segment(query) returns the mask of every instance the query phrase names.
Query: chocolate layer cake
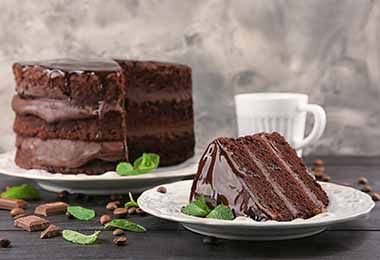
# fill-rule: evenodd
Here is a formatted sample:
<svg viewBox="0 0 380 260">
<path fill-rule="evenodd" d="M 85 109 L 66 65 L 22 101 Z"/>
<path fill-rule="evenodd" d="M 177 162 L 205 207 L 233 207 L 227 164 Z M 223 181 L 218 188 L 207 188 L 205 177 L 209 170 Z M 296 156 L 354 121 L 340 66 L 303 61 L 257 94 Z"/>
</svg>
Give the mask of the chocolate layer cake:
<svg viewBox="0 0 380 260">
<path fill-rule="evenodd" d="M 15 161 L 18 166 L 28 169 L 34 168 L 47 170 L 51 172 L 99 174 L 114 169 L 119 161 L 133 161 L 145 151 L 160 154 L 160 166 L 180 163 L 193 155 L 194 145 L 191 68 L 183 65 L 155 62 L 112 60 L 66 60 L 15 63 L 13 69 L 16 81 L 17 95 L 13 98 L 12 107 L 16 114 L 14 129 L 17 135 L 16 140 L 17 151 Z"/>
<path fill-rule="evenodd" d="M 236 216 L 246 215 L 256 220 L 267 220 L 288 221 L 297 218 L 309 218 L 324 211 L 329 202 L 328 197 L 319 184 L 309 175 L 303 162 L 282 136 L 277 133 L 268 134 L 262 133 L 235 139 L 231 138 L 218 138 L 209 145 L 200 161 L 198 171 L 193 183 L 190 197 L 190 201 L 204 195 L 208 204 L 213 207 L 222 203 L 229 206 Z"/>
</svg>

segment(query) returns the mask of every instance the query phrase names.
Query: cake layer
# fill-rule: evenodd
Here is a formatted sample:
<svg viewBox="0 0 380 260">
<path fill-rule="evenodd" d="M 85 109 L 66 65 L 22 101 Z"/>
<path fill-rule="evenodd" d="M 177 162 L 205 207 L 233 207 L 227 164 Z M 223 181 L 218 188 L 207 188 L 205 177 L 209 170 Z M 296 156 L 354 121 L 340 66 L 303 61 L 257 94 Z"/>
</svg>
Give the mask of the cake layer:
<svg viewBox="0 0 380 260">
<path fill-rule="evenodd" d="M 82 105 L 98 105 L 98 101 L 112 102 L 124 100 L 124 89 L 121 87 L 124 83 L 120 68 L 117 63 L 113 61 L 95 60 L 78 60 L 65 59 L 58 60 L 35 62 L 21 62 L 13 64 L 13 71 L 15 76 L 17 93 L 21 96 L 39 97 L 65 100 L 70 99 L 71 103 Z"/>
<path fill-rule="evenodd" d="M 308 218 L 322 212 L 328 204 L 327 196 L 318 183 L 308 174 L 304 165 L 295 152 L 286 142 L 284 138 L 275 133 L 271 135 L 267 134 L 258 134 L 237 139 L 227 138 L 220 138 L 211 143 L 200 161 L 197 175 L 192 186 L 191 200 L 203 195 L 206 197 L 207 202 L 213 206 L 222 203 L 230 206 L 236 215 L 248 215 L 256 220 L 271 219 L 281 221 L 286 221 L 298 218 Z"/>
<path fill-rule="evenodd" d="M 124 122 L 122 120 L 119 113 L 110 112 L 105 115 L 102 121 L 100 121 L 96 118 L 92 118 L 81 120 L 77 120 L 61 121 L 53 123 L 46 123 L 44 120 L 32 115 L 16 115 L 13 126 L 14 131 L 18 134 L 30 137 L 37 137 L 43 139 L 64 139 L 88 141 L 117 141 L 124 140 L 123 128 L 122 126 Z"/>
<path fill-rule="evenodd" d="M 74 168 L 80 167 L 95 159 L 106 161 L 121 161 L 125 159 L 124 146 L 123 141 L 115 142 L 93 142 L 75 141 L 64 139 L 52 139 L 44 140 L 37 138 L 32 138 L 20 136 L 18 135 L 16 139 L 17 154 L 25 160 L 23 164 L 27 164 L 31 166 L 30 168 L 39 168 L 39 166 L 48 166 Z"/>
<path fill-rule="evenodd" d="M 15 95 L 12 101 L 12 108 L 18 116 L 33 115 L 43 120 L 47 123 L 54 123 L 66 121 L 88 119 L 97 119 L 101 110 L 104 115 L 113 112 L 123 113 L 120 108 L 119 104 L 104 103 L 100 109 L 98 106 L 91 106 L 87 105 L 81 106 L 74 104 L 68 100 L 62 100 L 46 98 L 25 98 Z M 128 104 L 128 114 L 127 119 L 128 131 L 137 129 L 139 126 L 159 128 L 161 126 L 181 124 L 185 121 L 193 121 L 192 104 L 191 99 L 179 102 L 175 100 L 136 103 L 134 102 Z M 166 115 L 164 116 L 157 116 L 158 113 Z"/>
</svg>

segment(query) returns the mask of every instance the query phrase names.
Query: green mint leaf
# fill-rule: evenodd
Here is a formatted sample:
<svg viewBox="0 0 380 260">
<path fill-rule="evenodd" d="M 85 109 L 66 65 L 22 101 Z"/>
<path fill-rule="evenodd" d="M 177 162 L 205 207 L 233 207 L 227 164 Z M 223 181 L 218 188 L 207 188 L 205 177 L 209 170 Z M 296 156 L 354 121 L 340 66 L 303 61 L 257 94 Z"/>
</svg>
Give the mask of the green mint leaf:
<svg viewBox="0 0 380 260">
<path fill-rule="evenodd" d="M 17 199 L 30 200 L 38 200 L 40 197 L 38 190 L 31 185 L 27 184 L 23 184 L 23 185 L 11 187 L 1 194 L 1 198 Z"/>
<path fill-rule="evenodd" d="M 121 176 L 125 176 L 136 175 L 137 173 L 134 169 L 132 164 L 130 163 L 125 162 L 121 162 L 117 165 L 116 170 L 116 172 Z"/>
<path fill-rule="evenodd" d="M 143 155 L 137 159 L 135 161 L 133 165 L 134 169 L 138 171 L 141 175 L 143 173 L 147 173 L 157 168 L 159 164 L 160 159 L 159 155 L 152 153 L 143 153 Z"/>
<path fill-rule="evenodd" d="M 95 216 L 95 211 L 91 209 L 84 208 L 80 206 L 70 206 L 67 208 L 67 212 L 74 217 L 79 220 L 83 220 L 85 221 L 93 219 Z"/>
<path fill-rule="evenodd" d="M 69 230 L 63 230 L 62 235 L 64 239 L 71 242 L 76 244 L 87 245 L 94 244 L 96 241 L 100 232 L 101 231 L 95 231 L 93 234 L 89 235 L 85 235 L 75 231 Z"/>
<path fill-rule="evenodd" d="M 192 202 L 186 206 L 181 209 L 181 212 L 187 215 L 200 217 L 204 217 L 208 215 L 210 212 L 211 211 L 207 205 L 205 199 L 203 195 L 196 200 Z"/>
<path fill-rule="evenodd" d="M 145 227 L 142 226 L 133 222 L 123 219 L 114 219 L 106 224 L 105 227 L 111 227 L 120 228 L 128 231 L 137 232 L 146 232 L 146 231 Z"/>
<path fill-rule="evenodd" d="M 133 176 L 142 174 L 150 172 L 158 167 L 160 159 L 159 155 L 152 153 L 143 153 L 143 155 L 135 160 L 133 164 L 125 162 L 121 162 L 117 165 L 116 170 L 117 173 L 121 176 Z"/>
<path fill-rule="evenodd" d="M 129 191 L 129 195 L 130 201 L 126 203 L 125 203 L 124 207 L 126 208 L 133 207 L 139 207 L 138 203 L 135 201 L 131 193 Z"/>
<path fill-rule="evenodd" d="M 224 220 L 233 220 L 234 218 L 234 216 L 230 208 L 222 204 L 220 204 L 211 211 L 206 217 L 207 218 L 219 219 Z"/>
</svg>

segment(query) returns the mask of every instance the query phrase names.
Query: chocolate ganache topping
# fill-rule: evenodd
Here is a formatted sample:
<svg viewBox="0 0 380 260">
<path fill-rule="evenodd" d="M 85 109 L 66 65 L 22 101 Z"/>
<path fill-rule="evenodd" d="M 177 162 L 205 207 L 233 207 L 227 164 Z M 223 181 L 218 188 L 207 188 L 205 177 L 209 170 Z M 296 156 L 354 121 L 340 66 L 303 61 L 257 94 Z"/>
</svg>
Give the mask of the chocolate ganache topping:
<svg viewBox="0 0 380 260">
<path fill-rule="evenodd" d="M 265 220 L 266 217 L 259 208 L 261 204 L 257 201 L 255 201 L 255 195 L 253 195 L 243 178 L 250 178 L 246 171 L 239 169 L 237 165 L 231 157 L 232 153 L 228 151 L 222 146 L 218 140 L 214 140 L 207 148 L 199 163 L 198 172 L 191 189 L 190 201 L 197 198 L 202 195 L 204 196 L 208 204 L 213 207 L 222 203 L 225 205 L 229 206 L 236 216 L 243 216 L 247 215 L 252 216 L 257 220 Z"/>
</svg>

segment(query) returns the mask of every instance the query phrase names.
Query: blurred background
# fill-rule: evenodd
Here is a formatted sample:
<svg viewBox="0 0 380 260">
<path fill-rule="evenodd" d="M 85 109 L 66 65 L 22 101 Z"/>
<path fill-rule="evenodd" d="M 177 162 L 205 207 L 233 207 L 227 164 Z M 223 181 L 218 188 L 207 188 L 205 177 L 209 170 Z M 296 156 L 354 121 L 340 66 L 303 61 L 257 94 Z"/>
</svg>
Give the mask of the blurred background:
<svg viewBox="0 0 380 260">
<path fill-rule="evenodd" d="M 305 1 L 291 0 L 140 0 L 58 0 L 52 1 L 0 0 L 0 151 L 12 150 L 14 143 L 12 128 L 13 114 L 10 108 L 10 102 L 15 89 L 11 66 L 14 61 L 70 57 L 120 57 L 138 59 L 148 59 L 177 62 L 188 64 L 193 67 L 194 99 L 196 122 L 197 145 L 201 150 L 214 136 L 235 135 L 237 130 L 233 97 L 236 93 L 263 91 L 293 91 L 310 95 L 310 102 L 320 104 L 326 109 L 328 118 L 327 128 L 322 139 L 306 150 L 305 154 L 319 154 L 380 155 L 380 1 L 366 0 L 309 0 Z"/>
</svg>

